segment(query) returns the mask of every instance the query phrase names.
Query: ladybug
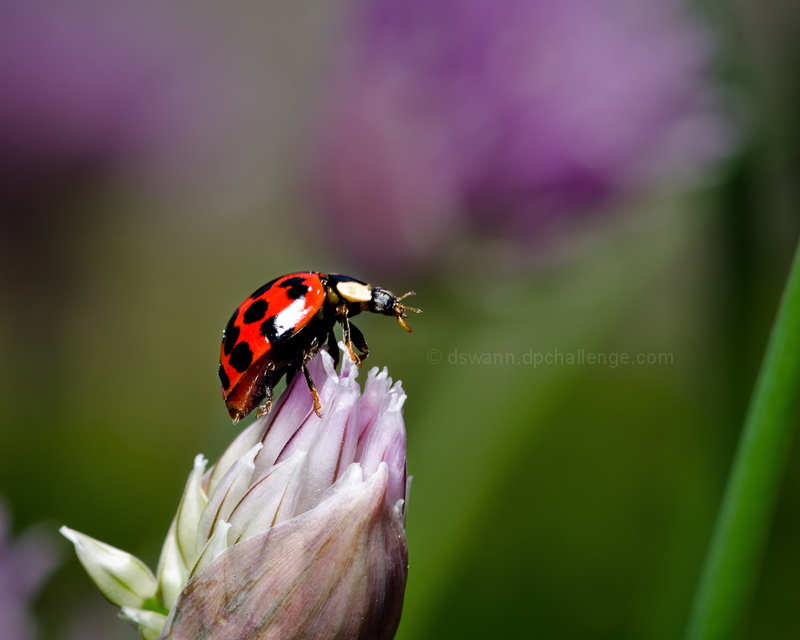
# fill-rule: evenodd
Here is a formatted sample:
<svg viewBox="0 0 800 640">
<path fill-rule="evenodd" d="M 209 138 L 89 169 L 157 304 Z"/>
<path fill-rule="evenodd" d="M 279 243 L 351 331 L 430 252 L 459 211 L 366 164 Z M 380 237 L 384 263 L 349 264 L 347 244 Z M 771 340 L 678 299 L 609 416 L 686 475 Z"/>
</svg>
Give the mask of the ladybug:
<svg viewBox="0 0 800 640">
<path fill-rule="evenodd" d="M 221 347 L 219 373 L 223 397 L 234 425 L 260 405 L 256 416 L 261 416 L 269 412 L 273 399 L 273 389 L 286 373 L 290 378 L 302 370 L 313 397 L 315 413 L 321 417 L 319 396 L 306 364 L 326 344 L 337 366 L 339 353 L 333 329 L 337 322 L 342 326 L 343 340 L 350 357 L 359 367 L 369 351 L 363 335 L 348 319 L 364 311 L 396 317 L 402 327 L 411 332 L 404 319 L 406 311 L 421 313 L 419 309 L 402 305 L 401 300 L 415 292 L 410 292 L 398 297 L 388 291 L 344 275 L 301 272 L 284 275 L 260 287 L 236 309 L 225 328 Z M 353 344 L 362 355 L 356 355 Z"/>
</svg>

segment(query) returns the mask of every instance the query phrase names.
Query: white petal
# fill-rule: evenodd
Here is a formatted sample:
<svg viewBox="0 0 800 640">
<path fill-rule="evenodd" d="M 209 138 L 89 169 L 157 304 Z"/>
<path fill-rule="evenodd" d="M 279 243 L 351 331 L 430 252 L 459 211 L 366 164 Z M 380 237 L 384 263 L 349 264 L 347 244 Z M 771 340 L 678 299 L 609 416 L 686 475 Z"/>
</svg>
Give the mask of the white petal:
<svg viewBox="0 0 800 640">
<path fill-rule="evenodd" d="M 235 508 L 230 517 L 231 529 L 229 540 L 233 544 L 266 531 L 271 527 L 294 516 L 298 498 L 300 494 L 305 476 L 307 453 L 299 451 L 288 459 L 274 466 L 253 483 L 248 492 Z"/>
<path fill-rule="evenodd" d="M 203 548 L 212 535 L 215 523 L 220 520 L 228 520 L 231 513 L 237 504 L 248 490 L 253 476 L 254 468 L 254 459 L 263 446 L 259 441 L 255 446 L 248 450 L 228 471 L 219 482 L 213 494 L 211 494 L 198 522 L 196 533 L 196 546 L 198 550 Z"/>
<path fill-rule="evenodd" d="M 219 520 L 214 530 L 213 534 L 201 552 L 197 562 L 190 575 L 194 575 L 206 567 L 220 554 L 228 548 L 228 533 L 231 525 L 223 520 Z"/>
<path fill-rule="evenodd" d="M 364 489 L 364 476 L 362 466 L 358 463 L 351 463 L 345 470 L 340 477 L 322 496 L 321 503 L 326 502 L 336 497 L 340 499 L 342 495 L 354 491 L 360 491 Z"/>
<path fill-rule="evenodd" d="M 239 434 L 215 463 L 211 471 L 205 493 L 210 496 L 223 476 L 235 462 L 263 438 L 267 427 L 267 422 L 274 413 L 270 413 L 266 416 L 257 420 Z"/>
<path fill-rule="evenodd" d="M 157 590 L 157 582 L 152 573 L 142 561 L 132 555 L 66 527 L 61 527 L 60 532 L 73 543 L 79 559 L 87 572 L 103 595 L 115 605 L 140 608 L 144 602 L 154 597 Z"/>
<path fill-rule="evenodd" d="M 156 574 L 159 586 L 159 600 L 167 609 L 171 609 L 188 579 L 189 572 L 178 549 L 176 533 L 176 524 L 173 520 L 163 546 Z"/>
<path fill-rule="evenodd" d="M 176 517 L 176 528 L 177 544 L 185 566 L 190 567 L 194 565 L 198 557 L 197 538 L 197 528 L 201 514 L 207 502 L 207 497 L 201 486 L 202 479 L 207 461 L 201 454 L 195 457 L 193 470 L 190 474 Z"/>
<path fill-rule="evenodd" d="M 120 617 L 133 621 L 138 625 L 143 640 L 157 640 L 166 620 L 166 616 L 157 612 L 127 607 L 122 607 Z"/>
</svg>

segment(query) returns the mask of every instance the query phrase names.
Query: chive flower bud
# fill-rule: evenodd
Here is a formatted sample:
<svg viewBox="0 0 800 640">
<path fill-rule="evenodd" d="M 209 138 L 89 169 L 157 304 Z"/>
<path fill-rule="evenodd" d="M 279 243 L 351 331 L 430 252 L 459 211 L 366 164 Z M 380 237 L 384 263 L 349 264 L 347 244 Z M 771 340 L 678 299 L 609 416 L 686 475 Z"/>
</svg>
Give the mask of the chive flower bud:
<svg viewBox="0 0 800 640">
<path fill-rule="evenodd" d="M 303 376 L 295 376 L 270 413 L 241 432 L 210 470 L 203 455 L 197 455 L 176 515 L 169 530 L 155 575 L 137 558 L 64 527 L 61 532 L 73 542 L 81 562 L 104 596 L 121 608 L 122 615 L 138 624 L 144 640 L 188 640 L 202 637 L 211 640 L 318 638 L 328 640 L 391 640 L 399 623 L 407 575 L 405 524 L 407 486 L 405 430 L 402 409 L 406 397 L 399 382 L 393 384 L 386 371 L 370 370 L 363 394 L 356 379 L 358 370 L 348 357 L 337 374 L 331 356 L 322 351 L 309 365 L 323 405 L 322 418 L 317 417 Z"/>
</svg>

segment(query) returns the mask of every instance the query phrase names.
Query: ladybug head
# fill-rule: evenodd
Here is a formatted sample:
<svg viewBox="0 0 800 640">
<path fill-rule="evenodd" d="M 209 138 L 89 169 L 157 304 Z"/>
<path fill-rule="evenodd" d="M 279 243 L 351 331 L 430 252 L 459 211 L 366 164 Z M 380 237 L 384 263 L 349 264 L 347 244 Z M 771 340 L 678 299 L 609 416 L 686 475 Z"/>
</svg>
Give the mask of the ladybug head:
<svg viewBox="0 0 800 640">
<path fill-rule="evenodd" d="M 395 296 L 390 292 L 378 287 L 374 287 L 371 292 L 371 298 L 368 303 L 368 307 L 371 312 L 391 316 L 395 316 L 400 324 L 406 331 L 411 332 L 411 328 L 406 324 L 405 319 L 407 310 L 417 313 L 422 313 L 419 309 L 402 304 L 401 300 L 414 294 L 413 290 L 399 297 Z"/>
</svg>

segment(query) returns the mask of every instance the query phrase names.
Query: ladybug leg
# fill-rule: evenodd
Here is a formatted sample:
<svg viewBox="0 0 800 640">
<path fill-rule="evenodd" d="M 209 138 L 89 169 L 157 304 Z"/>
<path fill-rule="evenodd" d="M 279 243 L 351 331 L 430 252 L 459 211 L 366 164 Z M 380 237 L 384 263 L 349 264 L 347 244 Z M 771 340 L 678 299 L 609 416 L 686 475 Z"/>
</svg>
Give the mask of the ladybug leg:
<svg viewBox="0 0 800 640">
<path fill-rule="evenodd" d="M 340 354 L 335 335 L 332 329 L 329 332 L 327 341 L 328 353 L 332 356 L 334 363 L 334 370 L 338 367 L 339 364 Z"/>
<path fill-rule="evenodd" d="M 366 341 L 361 331 L 353 324 L 349 324 L 350 327 L 353 343 L 361 353 L 360 359 L 362 360 L 367 358 L 369 354 L 369 349 Z"/>
<path fill-rule="evenodd" d="M 302 368 L 306 381 L 313 397 L 314 411 L 318 417 L 322 418 L 321 409 L 321 405 L 318 392 L 308 369 L 307 362 L 310 358 L 307 354 L 303 359 Z"/>
<path fill-rule="evenodd" d="M 265 388 L 266 395 L 265 397 L 265 401 L 258 409 L 256 416 L 257 418 L 261 417 L 269 412 L 273 403 L 273 392 L 271 384 L 267 384 Z"/>
<path fill-rule="evenodd" d="M 348 317 L 348 310 L 346 305 L 341 305 L 337 310 L 337 314 L 339 321 L 342 326 L 343 338 L 344 343 L 353 362 L 360 368 L 361 366 L 361 360 L 354 351 L 351 336 L 351 326 Z"/>
</svg>

